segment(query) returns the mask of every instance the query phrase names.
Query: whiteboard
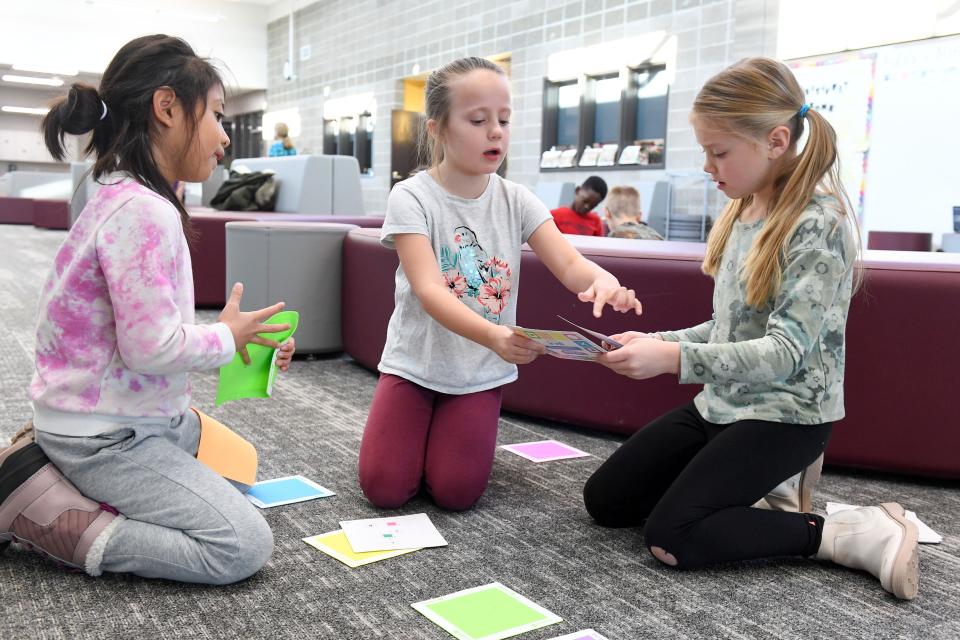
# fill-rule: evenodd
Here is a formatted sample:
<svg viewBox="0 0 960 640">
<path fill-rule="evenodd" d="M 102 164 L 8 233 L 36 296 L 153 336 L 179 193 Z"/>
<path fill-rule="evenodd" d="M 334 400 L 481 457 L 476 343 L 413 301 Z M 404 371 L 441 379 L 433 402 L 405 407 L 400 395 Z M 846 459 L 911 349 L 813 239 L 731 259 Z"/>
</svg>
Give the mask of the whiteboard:
<svg viewBox="0 0 960 640">
<path fill-rule="evenodd" d="M 837 129 L 845 186 L 859 214 L 865 240 L 869 230 L 931 232 L 935 248 L 939 246 L 942 234 L 953 232 L 952 207 L 960 204 L 960 36 L 883 46 L 854 52 L 794 61 L 790 63 L 802 86 L 820 87 L 827 80 L 839 79 L 858 89 L 847 94 L 862 97 L 865 78 L 865 63 L 855 64 L 853 60 L 873 60 L 872 71 L 869 75 L 871 96 L 862 121 L 855 118 L 853 102 L 843 104 L 842 118 L 831 117 L 829 110 L 824 114 Z M 851 187 L 856 178 L 852 165 L 858 163 L 854 149 L 861 145 L 862 200 L 858 203 L 859 190 Z M 866 125 L 866 134 L 858 140 L 855 133 L 862 123 Z M 815 93 L 810 101 L 817 105 Z M 809 69 L 821 69 L 819 75 Z"/>
<path fill-rule="evenodd" d="M 793 70 L 798 81 L 805 91 L 807 103 L 830 122 L 836 132 L 841 172 L 841 180 L 861 222 L 863 217 L 865 179 L 870 147 L 870 130 L 873 96 L 875 54 L 865 53 L 854 53 L 817 60 L 792 63 Z"/>
</svg>

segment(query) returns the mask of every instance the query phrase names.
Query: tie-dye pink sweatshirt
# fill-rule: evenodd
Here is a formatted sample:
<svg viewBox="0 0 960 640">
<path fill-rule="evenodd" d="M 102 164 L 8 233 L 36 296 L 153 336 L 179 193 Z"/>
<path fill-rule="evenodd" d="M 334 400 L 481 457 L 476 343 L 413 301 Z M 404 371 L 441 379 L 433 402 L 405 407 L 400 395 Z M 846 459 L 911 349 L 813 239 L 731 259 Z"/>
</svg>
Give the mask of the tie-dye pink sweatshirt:
<svg viewBox="0 0 960 640">
<path fill-rule="evenodd" d="M 226 324 L 194 325 L 194 297 L 191 262 L 178 211 L 165 199 L 130 178 L 120 176 L 106 181 L 86 206 L 55 257 L 54 268 L 41 292 L 36 345 L 36 370 L 30 387 L 36 429 L 70 436 L 89 436 L 108 431 L 119 423 L 172 421 L 188 409 L 190 400 L 189 372 L 221 367 L 232 359 L 236 345 Z"/>
</svg>

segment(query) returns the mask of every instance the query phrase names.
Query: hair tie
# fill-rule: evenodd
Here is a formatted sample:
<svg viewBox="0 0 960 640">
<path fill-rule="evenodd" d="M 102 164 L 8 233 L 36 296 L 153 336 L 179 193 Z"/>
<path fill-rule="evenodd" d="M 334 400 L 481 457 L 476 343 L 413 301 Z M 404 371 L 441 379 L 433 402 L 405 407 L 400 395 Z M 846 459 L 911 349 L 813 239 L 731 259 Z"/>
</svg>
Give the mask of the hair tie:
<svg viewBox="0 0 960 640">
<path fill-rule="evenodd" d="M 101 99 L 102 109 L 102 113 L 100 117 L 101 121 L 105 119 L 108 111 L 106 103 L 102 100 Z"/>
<path fill-rule="evenodd" d="M 799 118 L 801 119 L 805 118 L 808 111 L 810 110 L 811 106 L 809 103 L 805 103 L 807 104 L 803 104 L 798 113 Z"/>
</svg>

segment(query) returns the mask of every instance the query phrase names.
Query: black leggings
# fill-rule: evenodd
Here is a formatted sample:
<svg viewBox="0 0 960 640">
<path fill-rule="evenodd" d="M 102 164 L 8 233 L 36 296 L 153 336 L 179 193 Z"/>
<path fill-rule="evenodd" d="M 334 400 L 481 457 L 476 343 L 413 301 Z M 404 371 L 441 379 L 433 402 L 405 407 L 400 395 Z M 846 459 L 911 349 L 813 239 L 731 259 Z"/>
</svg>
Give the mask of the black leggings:
<svg viewBox="0 0 960 640">
<path fill-rule="evenodd" d="M 747 420 L 721 426 L 705 421 L 691 402 L 662 416 L 632 436 L 589 478 L 584 489 L 585 506 L 593 518 L 602 526 L 619 527 L 639 526 L 646 521 L 646 546 L 659 547 L 676 557 L 678 567 L 690 568 L 714 563 L 779 556 L 811 555 L 817 551 L 817 528 L 806 515 L 750 507 L 781 482 L 802 470 L 824 452 L 833 424 L 803 425 Z"/>
</svg>

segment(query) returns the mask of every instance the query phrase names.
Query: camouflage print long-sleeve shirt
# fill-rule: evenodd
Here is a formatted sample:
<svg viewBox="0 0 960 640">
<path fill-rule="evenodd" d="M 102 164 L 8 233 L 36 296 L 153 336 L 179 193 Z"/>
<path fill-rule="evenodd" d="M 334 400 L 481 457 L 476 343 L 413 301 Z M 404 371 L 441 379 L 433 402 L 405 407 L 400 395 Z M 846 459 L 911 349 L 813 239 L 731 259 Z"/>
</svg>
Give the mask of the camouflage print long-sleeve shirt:
<svg viewBox="0 0 960 640">
<path fill-rule="evenodd" d="M 848 219 L 840 214 L 835 200 L 818 195 L 802 213 L 788 243 L 782 263 L 782 283 L 775 296 L 760 309 L 746 305 L 746 282 L 742 271 L 752 244 L 765 222 L 736 223 L 729 237 L 715 282 L 712 320 L 686 330 L 659 333 L 664 340 L 681 342 L 680 382 L 706 385 L 694 401 L 703 418 L 718 425 L 748 419 L 800 424 L 816 424 L 839 420 L 844 416 L 843 389 L 846 321 L 851 297 L 856 243 Z"/>
</svg>

